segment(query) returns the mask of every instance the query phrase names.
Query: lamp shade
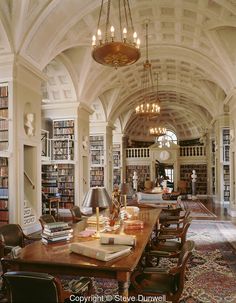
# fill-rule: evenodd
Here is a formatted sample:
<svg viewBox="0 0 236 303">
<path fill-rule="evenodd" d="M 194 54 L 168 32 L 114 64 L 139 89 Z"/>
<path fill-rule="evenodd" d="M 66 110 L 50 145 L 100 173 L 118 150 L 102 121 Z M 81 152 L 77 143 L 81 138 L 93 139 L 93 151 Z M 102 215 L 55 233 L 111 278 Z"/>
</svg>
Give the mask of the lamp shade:
<svg viewBox="0 0 236 303">
<path fill-rule="evenodd" d="M 112 203 L 110 198 L 105 188 L 106 187 L 91 187 L 85 196 L 84 200 L 83 201 L 83 207 L 90 208 L 94 209 L 93 210 L 94 213 L 96 209 L 96 207 L 99 207 L 99 209 L 105 209 L 110 207 Z"/>
</svg>

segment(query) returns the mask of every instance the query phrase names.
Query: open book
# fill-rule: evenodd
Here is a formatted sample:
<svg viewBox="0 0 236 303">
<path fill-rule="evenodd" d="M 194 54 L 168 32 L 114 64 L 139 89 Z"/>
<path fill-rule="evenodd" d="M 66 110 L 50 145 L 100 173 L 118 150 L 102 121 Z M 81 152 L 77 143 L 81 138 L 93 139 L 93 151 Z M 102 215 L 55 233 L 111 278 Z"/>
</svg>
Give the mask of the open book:
<svg viewBox="0 0 236 303">
<path fill-rule="evenodd" d="M 117 257 L 129 254 L 131 250 L 131 246 L 119 245 L 103 245 L 101 244 L 99 239 L 94 240 L 76 243 L 71 243 L 70 246 L 70 251 L 76 253 L 102 261 L 108 261 L 117 258 Z"/>
</svg>

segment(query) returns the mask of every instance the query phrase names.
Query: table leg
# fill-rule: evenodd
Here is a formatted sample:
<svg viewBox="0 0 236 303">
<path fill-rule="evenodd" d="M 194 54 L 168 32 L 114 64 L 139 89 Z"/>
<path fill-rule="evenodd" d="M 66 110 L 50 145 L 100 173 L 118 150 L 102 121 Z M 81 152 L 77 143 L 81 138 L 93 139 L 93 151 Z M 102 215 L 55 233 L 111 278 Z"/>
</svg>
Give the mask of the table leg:
<svg viewBox="0 0 236 303">
<path fill-rule="evenodd" d="M 128 272 L 119 272 L 117 276 L 118 284 L 118 288 L 119 294 L 121 298 L 121 302 L 128 302 L 128 298 L 129 296 L 128 292 L 130 283 L 130 273 Z"/>
</svg>

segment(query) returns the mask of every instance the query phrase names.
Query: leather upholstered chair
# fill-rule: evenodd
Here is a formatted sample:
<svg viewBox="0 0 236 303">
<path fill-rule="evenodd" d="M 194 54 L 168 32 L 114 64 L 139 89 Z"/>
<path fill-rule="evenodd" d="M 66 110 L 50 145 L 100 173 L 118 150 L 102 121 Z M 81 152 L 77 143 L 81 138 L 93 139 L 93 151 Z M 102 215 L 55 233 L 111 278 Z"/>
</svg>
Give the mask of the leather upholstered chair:
<svg viewBox="0 0 236 303">
<path fill-rule="evenodd" d="M 63 290 L 60 280 L 50 275 L 45 273 L 27 272 L 19 272 L 6 272 L 3 276 L 3 280 L 6 287 L 7 295 L 9 303 L 41 303 L 45 302 L 56 303 L 70 302 L 69 298 L 72 292 Z M 73 290 L 73 294 L 78 295 L 82 295 L 87 292 L 91 284 L 91 280 L 88 278 L 81 278 L 76 285 Z"/>
<path fill-rule="evenodd" d="M 175 303 L 178 303 L 184 287 L 186 265 L 188 260 L 191 255 L 194 248 L 194 241 L 186 241 L 183 247 L 179 256 L 177 265 L 169 269 L 163 269 L 152 267 L 147 267 L 140 271 L 135 271 L 131 277 L 131 285 L 129 294 L 135 296 L 139 295 L 148 296 L 165 296 L 165 300 Z"/>
<path fill-rule="evenodd" d="M 83 219 L 82 216 L 83 215 L 81 211 L 79 206 L 72 206 L 74 207 L 70 208 L 71 216 L 72 214 L 72 219 L 73 223 L 76 223 L 82 220 Z"/>
<path fill-rule="evenodd" d="M 49 214 L 43 214 L 45 215 L 41 215 L 39 219 L 42 229 L 42 230 L 44 229 L 44 225 L 48 223 L 52 223 L 56 221 L 54 217 L 55 216 L 53 216 Z"/>
<path fill-rule="evenodd" d="M 33 241 L 34 240 L 39 240 L 42 238 L 40 237 L 32 237 L 25 235 L 20 225 L 16 224 L 5 224 L 7 225 L 0 226 L 0 234 L 2 239 L 1 242 L 2 249 L 3 255 L 10 253 L 13 248 L 17 246 L 24 247 L 26 243 L 25 240 Z"/>
</svg>

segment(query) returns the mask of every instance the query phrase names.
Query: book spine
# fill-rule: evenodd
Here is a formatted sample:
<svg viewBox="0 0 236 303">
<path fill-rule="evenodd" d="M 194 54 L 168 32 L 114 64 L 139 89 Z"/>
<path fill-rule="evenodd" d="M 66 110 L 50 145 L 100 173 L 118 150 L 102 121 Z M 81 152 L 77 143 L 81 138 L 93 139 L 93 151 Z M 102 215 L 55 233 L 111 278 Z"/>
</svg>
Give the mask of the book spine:
<svg viewBox="0 0 236 303">
<path fill-rule="evenodd" d="M 43 234 L 50 236 L 65 235 L 73 232 L 73 229 L 71 229 L 59 231 L 54 232 L 48 231 L 44 229 Z"/>
<path fill-rule="evenodd" d="M 127 245 L 134 246 L 135 244 L 135 239 L 126 239 L 128 240 L 121 239 L 110 237 L 108 238 L 101 238 L 100 240 L 101 244 L 116 245 L 116 244 Z"/>
</svg>

